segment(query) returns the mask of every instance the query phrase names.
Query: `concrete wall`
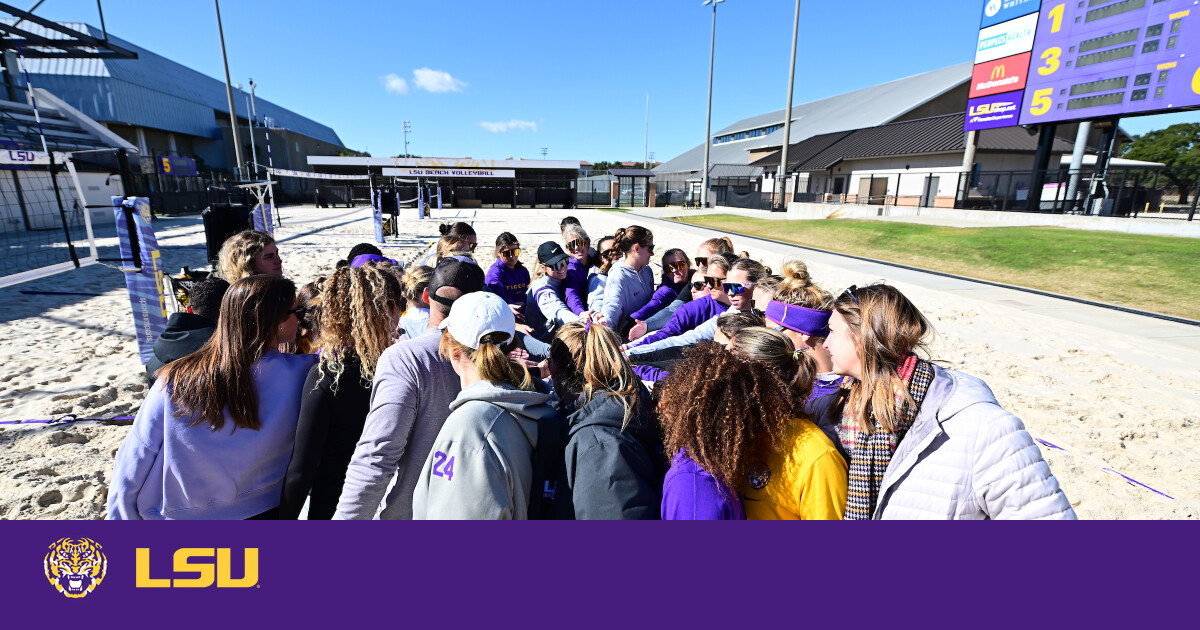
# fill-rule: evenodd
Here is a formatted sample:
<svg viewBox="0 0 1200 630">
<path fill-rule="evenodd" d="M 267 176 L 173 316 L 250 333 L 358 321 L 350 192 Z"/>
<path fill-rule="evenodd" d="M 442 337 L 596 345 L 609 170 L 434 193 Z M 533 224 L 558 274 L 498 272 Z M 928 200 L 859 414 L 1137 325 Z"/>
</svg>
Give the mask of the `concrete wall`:
<svg viewBox="0 0 1200 630">
<path fill-rule="evenodd" d="M 881 217 L 922 217 L 981 223 L 990 226 L 1052 226 L 1078 229 L 1119 232 L 1135 234 L 1200 238 L 1200 219 L 1190 222 L 1181 220 L 1041 214 L 1037 213 L 905 207 L 856 205 L 844 205 L 790 202 L 786 215 L 788 220 L 847 219 L 873 219 Z"/>
</svg>

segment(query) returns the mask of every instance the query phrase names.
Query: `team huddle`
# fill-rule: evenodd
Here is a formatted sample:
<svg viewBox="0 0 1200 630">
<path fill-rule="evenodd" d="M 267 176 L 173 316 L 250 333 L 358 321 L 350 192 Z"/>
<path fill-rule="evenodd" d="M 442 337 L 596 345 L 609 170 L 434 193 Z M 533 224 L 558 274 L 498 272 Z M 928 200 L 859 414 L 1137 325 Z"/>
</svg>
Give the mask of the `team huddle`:
<svg viewBox="0 0 1200 630">
<path fill-rule="evenodd" d="M 852 286 L 835 295 L 818 286 L 799 260 L 787 260 L 777 274 L 726 239 L 707 239 L 694 254 L 671 248 L 656 256 L 653 232 L 636 224 L 594 241 L 575 218 L 567 216 L 559 226 L 563 240 L 538 243 L 534 270 L 520 263 L 521 242 L 506 231 L 495 240 L 495 260 L 485 268 L 476 258 L 477 233 L 466 223 L 445 224 L 424 265 L 406 268 L 368 243 L 357 246 L 322 277 L 296 290 L 269 235 L 247 230 L 224 243 L 214 275 L 191 289 L 187 311 L 173 315 L 146 370 L 153 385 L 117 455 L 107 503 L 109 519 L 667 519 L 1075 519 L 1075 513 L 1022 421 L 1001 407 L 984 381 L 922 359 L 932 327 L 916 306 L 890 284 Z"/>
</svg>

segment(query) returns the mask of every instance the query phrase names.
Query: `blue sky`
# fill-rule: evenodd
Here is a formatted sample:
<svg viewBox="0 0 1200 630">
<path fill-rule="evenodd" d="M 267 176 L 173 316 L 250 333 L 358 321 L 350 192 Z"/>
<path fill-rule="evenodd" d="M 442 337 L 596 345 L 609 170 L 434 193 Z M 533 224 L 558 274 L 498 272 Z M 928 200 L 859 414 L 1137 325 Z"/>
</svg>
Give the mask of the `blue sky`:
<svg viewBox="0 0 1200 630">
<path fill-rule="evenodd" d="M 412 120 L 409 151 L 422 156 L 494 158 L 537 158 L 544 146 L 550 159 L 641 160 L 647 93 L 650 99 L 649 150 L 662 162 L 700 143 L 704 137 L 711 10 L 696 0 L 543 0 L 411 2 L 407 1 L 226 0 L 221 6 L 232 81 L 256 80 L 259 96 L 333 127 L 347 146 L 380 156 L 404 153 L 401 120 Z M 971 60 L 977 36 L 982 0 L 839 0 L 808 1 L 802 5 L 794 100 L 800 103 Z M 728 0 L 719 6 L 713 104 L 713 131 L 746 117 L 784 108 L 794 2 L 790 0 Z M 107 0 L 104 17 L 110 33 L 211 76 L 224 79 L 213 3 L 202 0 L 161 3 Z M 100 24 L 93 0 L 47 0 L 35 13 L 50 19 Z M 1200 118 L 1200 111 L 1124 120 L 1121 125 L 1132 134 Z"/>
</svg>

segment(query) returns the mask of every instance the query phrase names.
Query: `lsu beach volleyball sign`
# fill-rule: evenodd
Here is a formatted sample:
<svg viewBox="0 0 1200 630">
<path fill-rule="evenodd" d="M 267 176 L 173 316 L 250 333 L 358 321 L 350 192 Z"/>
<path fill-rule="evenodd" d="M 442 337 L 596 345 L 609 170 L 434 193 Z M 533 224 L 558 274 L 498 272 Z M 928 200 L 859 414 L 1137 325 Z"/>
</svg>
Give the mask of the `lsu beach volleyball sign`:
<svg viewBox="0 0 1200 630">
<path fill-rule="evenodd" d="M 125 279 L 133 314 L 140 359 L 143 365 L 152 360 L 154 342 L 165 328 L 168 315 L 162 285 L 163 269 L 156 238 L 151 223 L 152 217 L 148 198 L 126 198 L 113 196 L 112 201 Z M 136 240 L 138 249 L 136 258 L 133 245 Z"/>
</svg>

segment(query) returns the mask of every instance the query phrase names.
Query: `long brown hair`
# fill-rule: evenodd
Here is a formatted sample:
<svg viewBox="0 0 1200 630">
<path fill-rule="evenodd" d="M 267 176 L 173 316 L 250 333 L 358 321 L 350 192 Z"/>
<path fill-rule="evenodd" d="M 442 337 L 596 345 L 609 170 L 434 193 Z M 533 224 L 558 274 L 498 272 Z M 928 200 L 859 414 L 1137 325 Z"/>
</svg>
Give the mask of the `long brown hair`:
<svg viewBox="0 0 1200 630">
<path fill-rule="evenodd" d="M 357 268 L 344 267 L 337 269 L 324 285 L 320 324 L 321 335 L 320 340 L 321 353 L 319 367 L 320 378 L 331 377 L 335 386 L 344 369 L 344 360 L 352 352 L 360 361 L 360 378 L 363 386 L 369 386 L 373 380 L 377 361 L 393 340 L 394 328 L 390 326 L 392 309 L 401 309 L 404 302 L 402 285 L 395 274 L 374 264 L 368 264 Z"/>
<path fill-rule="evenodd" d="M 626 228 L 619 228 L 614 235 L 615 242 L 614 245 L 621 254 L 627 254 L 635 244 L 645 246 L 653 239 L 653 235 L 651 231 L 641 226 L 635 225 Z"/>
<path fill-rule="evenodd" d="M 664 431 L 664 443 L 668 453 L 673 454 L 682 448 L 689 457 L 726 486 L 735 489 L 752 461 L 766 457 L 781 447 L 786 431 L 793 418 L 793 404 L 790 396 L 776 394 L 788 391 L 783 382 L 764 365 L 738 357 L 717 344 L 701 344 L 689 352 L 686 359 L 677 366 L 659 388 L 661 395 L 657 408 Z"/>
<path fill-rule="evenodd" d="M 564 396 L 568 393 L 582 395 L 585 404 L 601 394 L 613 396 L 619 399 L 624 409 L 623 428 L 627 426 L 638 410 L 640 381 L 636 376 L 629 361 L 620 350 L 621 340 L 609 327 L 574 322 L 561 327 L 550 343 L 550 358 L 554 365 L 556 383 L 567 391 L 559 393 Z"/>
<path fill-rule="evenodd" d="M 816 361 L 810 352 L 796 353 L 794 343 L 784 333 L 764 327 L 747 327 L 731 336 L 729 350 L 750 360 L 760 362 L 769 368 L 785 383 L 789 385 L 794 396 L 793 404 L 798 410 L 811 393 L 819 371 Z"/>
<path fill-rule="evenodd" d="M 932 325 L 925 317 L 897 288 L 884 284 L 874 284 L 845 291 L 835 300 L 833 307 L 846 321 L 851 336 L 855 341 L 861 366 L 861 380 L 853 381 L 848 392 L 849 398 L 857 403 L 856 413 L 861 430 L 873 431 L 872 417 L 887 431 L 894 431 L 894 403 L 896 392 L 900 392 L 908 404 L 914 403 L 906 387 L 903 387 L 898 375 L 899 366 L 911 352 L 927 350 L 927 338 L 933 331 Z"/>
<path fill-rule="evenodd" d="M 279 327 L 291 314 L 296 294 L 295 284 L 286 278 L 270 275 L 253 275 L 233 283 L 222 300 L 216 332 L 201 349 L 162 368 L 160 377 L 169 384 L 171 400 L 177 409 L 176 417 L 196 416 L 190 426 L 206 424 L 215 432 L 223 428 L 226 407 L 237 428 L 260 429 L 257 394 L 252 377 L 252 365 L 274 348 L 271 344 Z"/>
</svg>

